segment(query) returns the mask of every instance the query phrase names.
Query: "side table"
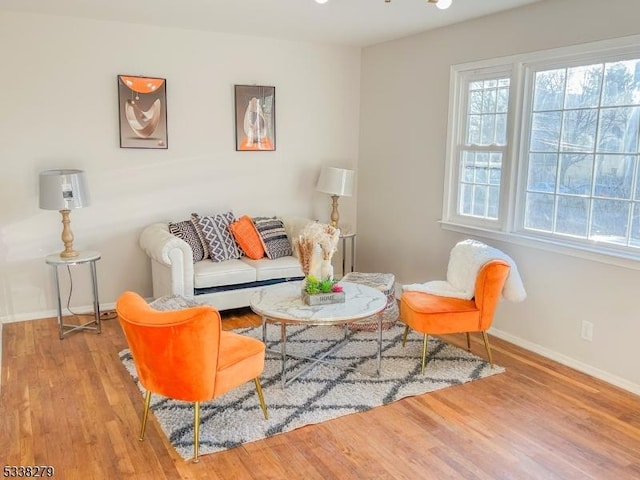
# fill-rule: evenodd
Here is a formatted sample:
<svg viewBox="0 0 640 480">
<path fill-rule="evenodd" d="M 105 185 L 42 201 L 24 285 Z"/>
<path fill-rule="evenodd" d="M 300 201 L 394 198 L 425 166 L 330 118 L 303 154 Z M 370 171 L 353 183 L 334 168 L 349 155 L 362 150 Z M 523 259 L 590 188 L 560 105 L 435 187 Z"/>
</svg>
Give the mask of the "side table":
<svg viewBox="0 0 640 480">
<path fill-rule="evenodd" d="M 339 237 L 342 244 L 342 271 L 341 273 L 343 278 L 348 272 L 352 272 L 355 270 L 355 245 L 356 233 L 341 233 Z M 347 240 L 351 241 L 350 242 L 349 269 L 347 272 L 346 266 L 347 254 Z"/>
<path fill-rule="evenodd" d="M 84 251 L 79 253 L 76 257 L 65 258 L 57 254 L 48 255 L 45 260 L 47 264 L 53 266 L 57 299 L 57 320 L 59 332 L 59 338 L 62 339 L 74 332 L 85 330 L 89 330 L 99 334 L 101 330 L 96 269 L 96 261 L 101 258 L 100 253 L 95 251 Z M 89 263 L 91 273 L 93 296 L 94 319 L 86 323 L 78 325 L 66 324 L 63 322 L 62 309 L 62 304 L 59 279 L 58 271 L 58 267 L 63 266 L 71 266 Z"/>
</svg>

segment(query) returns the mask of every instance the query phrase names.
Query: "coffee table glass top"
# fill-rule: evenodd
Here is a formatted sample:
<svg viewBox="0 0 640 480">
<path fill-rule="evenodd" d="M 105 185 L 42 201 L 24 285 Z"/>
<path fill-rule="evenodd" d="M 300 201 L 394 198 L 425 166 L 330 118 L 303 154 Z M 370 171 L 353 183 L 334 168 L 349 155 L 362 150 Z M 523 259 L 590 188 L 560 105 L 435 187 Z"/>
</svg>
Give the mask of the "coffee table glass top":
<svg viewBox="0 0 640 480">
<path fill-rule="evenodd" d="M 339 282 L 345 293 L 345 303 L 310 306 L 305 304 L 301 295 L 301 282 L 287 282 L 282 284 L 266 287 L 255 293 L 251 300 L 250 305 L 254 312 L 266 318 L 288 323 L 307 323 L 315 325 L 326 324 L 336 324 L 355 321 L 370 317 L 384 310 L 387 300 L 386 296 L 378 290 L 364 285 L 347 282 Z"/>
</svg>

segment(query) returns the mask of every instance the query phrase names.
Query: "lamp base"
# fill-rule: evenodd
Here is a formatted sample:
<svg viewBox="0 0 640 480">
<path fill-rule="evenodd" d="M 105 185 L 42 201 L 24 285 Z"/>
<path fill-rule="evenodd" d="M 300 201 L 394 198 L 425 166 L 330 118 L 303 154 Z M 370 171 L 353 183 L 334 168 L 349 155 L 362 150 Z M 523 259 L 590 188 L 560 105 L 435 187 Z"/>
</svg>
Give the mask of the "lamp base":
<svg viewBox="0 0 640 480">
<path fill-rule="evenodd" d="M 62 218 L 63 229 L 61 237 L 65 247 L 64 251 L 60 252 L 60 257 L 65 258 L 72 258 L 78 256 L 78 252 L 73 249 L 73 234 L 70 228 L 70 210 L 64 209 L 60 211 Z"/>
<path fill-rule="evenodd" d="M 331 196 L 332 200 L 332 210 L 330 218 L 331 220 L 330 225 L 335 228 L 338 228 L 339 217 L 338 206 L 338 202 L 339 196 L 337 195 L 333 195 Z"/>
</svg>

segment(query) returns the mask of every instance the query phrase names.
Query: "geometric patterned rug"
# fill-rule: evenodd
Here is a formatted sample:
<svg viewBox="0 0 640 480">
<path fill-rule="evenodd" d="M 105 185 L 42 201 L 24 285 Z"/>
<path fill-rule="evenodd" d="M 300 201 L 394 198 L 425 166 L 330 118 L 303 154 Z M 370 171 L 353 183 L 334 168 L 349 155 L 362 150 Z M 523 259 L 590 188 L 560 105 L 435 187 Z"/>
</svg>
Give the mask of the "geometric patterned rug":
<svg viewBox="0 0 640 480">
<path fill-rule="evenodd" d="M 383 332 L 381 375 L 375 377 L 377 346 L 377 332 L 355 331 L 349 333 L 349 341 L 342 349 L 326 359 L 337 361 L 343 366 L 356 367 L 356 371 L 319 364 L 283 389 L 281 385 L 281 362 L 278 354 L 267 352 L 265 366 L 261 381 L 269 414 L 268 421 L 263 418 L 253 381 L 248 383 L 212 401 L 201 403 L 200 454 L 209 454 L 320 422 L 387 404 L 405 397 L 422 394 L 504 372 L 504 368 L 497 366 L 491 369 L 488 362 L 464 350 L 449 345 L 434 337 L 429 337 L 428 358 L 424 376 L 420 374 L 420 361 L 422 348 L 422 334 L 409 332 L 406 348 L 402 348 L 403 324 L 399 324 Z M 163 431 L 179 454 L 186 460 L 193 456 L 193 404 L 169 399 L 153 394 L 151 408 Z M 287 353 L 313 356 L 327 350 L 344 335 L 344 329 L 333 326 L 288 326 Z M 269 325 L 267 331 L 267 348 L 279 349 L 280 326 Z M 123 350 L 119 355 L 124 365 L 142 392 L 129 350 Z M 308 362 L 306 360 L 287 359 L 287 379 Z M 262 327 L 235 330 L 236 332 L 261 339 Z"/>
</svg>

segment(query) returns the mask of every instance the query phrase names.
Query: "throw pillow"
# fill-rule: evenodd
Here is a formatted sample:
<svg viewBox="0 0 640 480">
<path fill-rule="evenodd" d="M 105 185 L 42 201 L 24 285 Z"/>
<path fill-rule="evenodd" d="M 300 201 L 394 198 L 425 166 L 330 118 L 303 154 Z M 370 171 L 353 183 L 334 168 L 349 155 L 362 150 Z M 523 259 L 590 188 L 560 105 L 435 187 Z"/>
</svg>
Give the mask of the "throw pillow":
<svg viewBox="0 0 640 480">
<path fill-rule="evenodd" d="M 261 238 L 267 258 L 274 259 L 286 256 L 290 256 L 293 254 L 291 245 L 287 236 L 282 220 L 275 217 L 254 217 L 252 220 Z"/>
<path fill-rule="evenodd" d="M 202 260 L 206 257 L 205 250 L 194 225 L 188 220 L 184 221 L 168 224 L 169 231 L 170 233 L 186 242 L 191 247 L 193 254 L 193 259 L 194 263 Z"/>
<path fill-rule="evenodd" d="M 199 216 L 193 213 L 191 219 L 202 242 L 212 261 L 219 262 L 232 259 L 236 259 L 241 257 L 241 253 L 228 227 L 235 219 L 232 211 L 212 216 Z"/>
<path fill-rule="evenodd" d="M 235 222 L 231 223 L 229 227 L 236 241 L 244 253 L 248 258 L 256 260 L 264 257 L 265 251 L 259 234 L 250 217 L 245 215 Z"/>
</svg>

